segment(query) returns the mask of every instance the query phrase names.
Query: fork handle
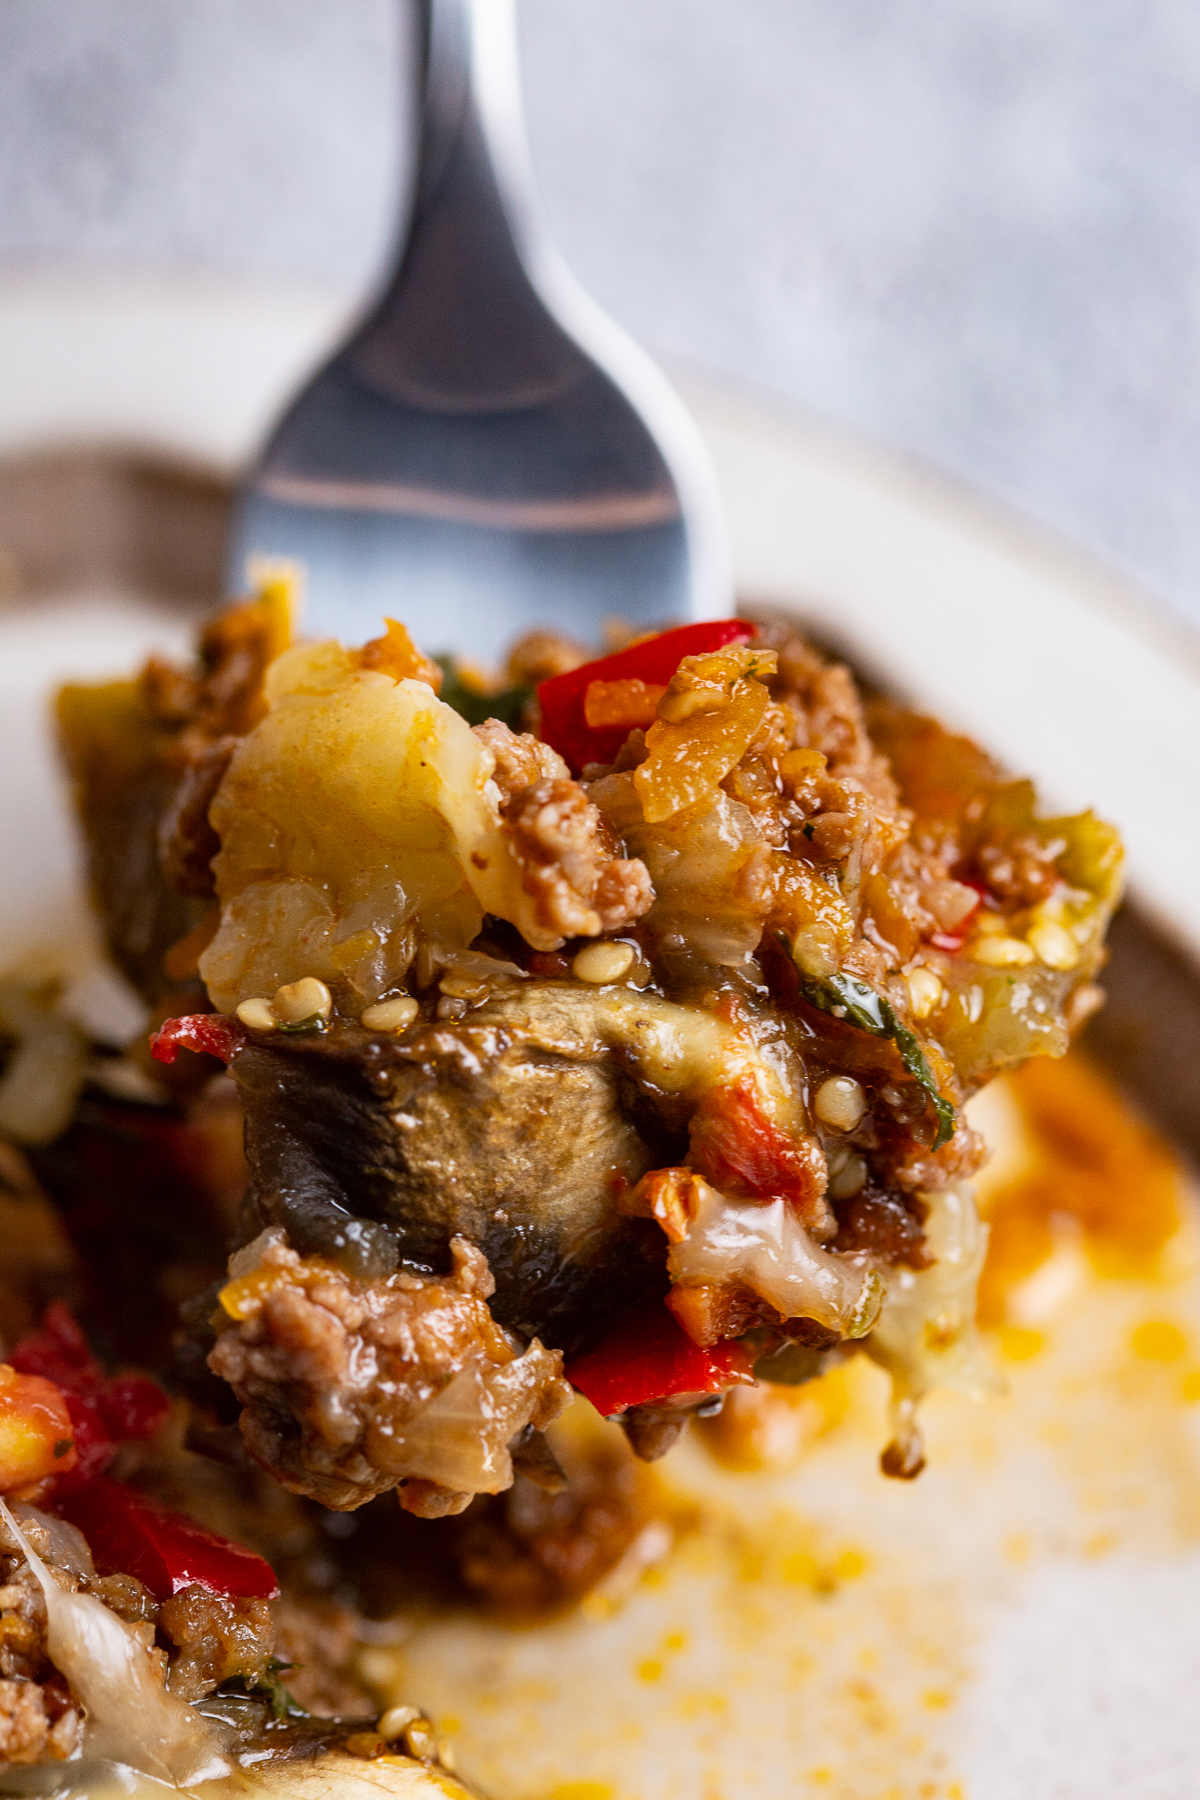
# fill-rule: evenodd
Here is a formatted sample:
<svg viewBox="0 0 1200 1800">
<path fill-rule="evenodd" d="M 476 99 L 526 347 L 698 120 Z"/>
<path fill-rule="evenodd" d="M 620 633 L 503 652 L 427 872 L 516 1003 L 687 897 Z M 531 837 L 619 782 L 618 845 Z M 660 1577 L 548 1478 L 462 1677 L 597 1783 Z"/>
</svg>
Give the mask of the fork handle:
<svg viewBox="0 0 1200 1800">
<path fill-rule="evenodd" d="M 513 208 L 527 216 L 530 178 L 522 121 L 516 42 L 515 0 L 410 0 L 415 18 L 418 117 L 417 169 L 413 197 L 414 220 L 436 202 L 440 185 L 465 138 L 472 138 L 470 159 L 477 179 L 490 174 L 492 191 L 485 196 L 508 216 Z"/>
<path fill-rule="evenodd" d="M 419 78 L 418 160 L 407 230 L 354 358 L 357 369 L 371 382 L 399 398 L 440 411 L 483 413 L 540 403 L 578 372 L 583 359 L 538 293 L 539 236 L 533 223 L 530 175 L 520 107 L 513 0 L 415 0 Z"/>
</svg>

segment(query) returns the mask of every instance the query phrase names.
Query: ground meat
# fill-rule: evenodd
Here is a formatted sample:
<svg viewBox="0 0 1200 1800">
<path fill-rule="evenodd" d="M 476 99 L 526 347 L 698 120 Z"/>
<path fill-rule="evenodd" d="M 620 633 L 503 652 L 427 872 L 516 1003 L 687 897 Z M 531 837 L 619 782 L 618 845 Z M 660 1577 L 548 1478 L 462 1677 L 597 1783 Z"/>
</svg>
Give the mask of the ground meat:
<svg viewBox="0 0 1200 1800">
<path fill-rule="evenodd" d="M 46 1615 L 43 1593 L 21 1550 L 0 1525 L 0 1676 L 42 1679 L 47 1674 Z M 147 1629 L 138 1633 L 148 1645 L 153 1643 L 157 1605 L 153 1596 L 140 1582 L 128 1574 L 82 1574 L 66 1568 L 57 1558 L 48 1531 L 33 1514 L 26 1514 L 21 1522 L 27 1539 L 63 1586 L 91 1593 L 126 1623 Z M 83 1556 L 85 1546 L 80 1538 L 78 1547 Z"/>
<path fill-rule="evenodd" d="M 542 1613 L 576 1601 L 623 1561 L 646 1523 L 645 1477 L 617 1440 L 595 1445 L 589 1454 L 568 1458 L 566 1485 L 553 1492 L 521 1475 L 507 1495 L 476 1504 L 461 1522 L 452 1551 L 459 1577 L 470 1592 L 506 1613 Z"/>
<path fill-rule="evenodd" d="M 0 1767 L 64 1760 L 72 1756 L 77 1749 L 81 1732 L 81 1719 L 77 1710 L 64 1695 L 61 1684 L 39 1683 L 27 1678 L 0 1679 Z"/>
<path fill-rule="evenodd" d="M 244 1408 L 240 1427 L 251 1453 L 288 1487 L 336 1510 L 348 1510 L 396 1486 L 405 1509 L 431 1517 L 463 1509 L 473 1493 L 499 1491 L 511 1482 L 510 1442 L 530 1424 L 539 1430 L 560 1411 L 568 1392 L 561 1378 L 561 1357 L 534 1340 L 522 1353 L 515 1339 L 496 1324 L 486 1304 L 493 1282 L 482 1253 L 458 1237 L 452 1243 L 453 1268 L 447 1277 L 399 1273 L 376 1281 L 359 1280 L 317 1259 L 300 1259 L 278 1231 L 266 1233 L 235 1257 L 226 1303 L 238 1316 L 225 1323 L 209 1359 L 211 1368 L 232 1385 Z"/>
<path fill-rule="evenodd" d="M 564 937 L 590 936 L 627 927 L 648 910 L 654 898 L 649 874 L 642 861 L 618 857 L 602 817 L 578 784 L 569 779 L 543 780 L 515 793 L 502 810 L 523 869 L 523 885 L 538 903 L 539 922 Z"/>
<path fill-rule="evenodd" d="M 986 1143 L 960 1110 L 954 1138 L 936 1153 L 915 1138 L 900 1124 L 893 1130 L 877 1116 L 879 1142 L 882 1150 L 880 1165 L 890 1185 L 905 1195 L 915 1195 L 936 1190 L 974 1175 L 986 1157 Z"/>
<path fill-rule="evenodd" d="M 897 709 L 866 707 L 849 672 L 782 627 L 676 672 L 653 725 L 631 731 L 609 770 L 576 781 L 555 749 L 492 719 L 475 730 L 528 902 L 491 922 L 452 976 L 438 930 L 418 912 L 405 943 L 421 1014 L 395 1039 L 354 1024 L 360 1005 L 330 964 L 334 1016 L 319 1048 L 252 1037 L 233 1070 L 245 1101 L 255 1178 L 242 1235 L 271 1227 L 235 1259 L 211 1366 L 239 1395 L 245 1444 L 288 1488 L 342 1511 L 397 1487 L 405 1510 L 433 1517 L 510 1486 L 513 1443 L 561 1405 L 560 1361 L 533 1334 L 574 1353 L 588 1338 L 555 1292 L 596 1294 L 597 1323 L 631 1303 L 631 1262 L 595 1259 L 595 1245 L 650 1166 L 660 1174 L 685 1158 L 710 1180 L 729 1221 L 798 1181 L 801 1146 L 809 1147 L 808 1213 L 779 1241 L 788 1318 L 743 1278 L 724 1238 L 724 1264 L 690 1282 L 674 1264 L 676 1317 L 700 1344 L 755 1332 L 817 1349 L 870 1328 L 877 1264 L 923 1265 L 922 1200 L 975 1165 L 979 1143 L 953 1112 L 981 1075 L 1036 1048 L 1070 999 L 1052 919 L 1019 916 L 1094 862 L 1097 931 L 1075 979 L 1094 973 L 1115 846 L 1088 838 L 1071 861 L 1069 822 L 1038 823 L 1027 784 L 1012 784 L 972 745 Z M 150 784 L 131 842 L 155 845 L 174 890 L 203 891 L 213 847 L 207 807 L 227 737 L 248 731 L 260 713 L 263 660 L 280 624 L 265 607 L 214 628 L 191 675 L 152 668 L 142 680 L 127 766 L 93 755 L 114 789 L 113 819 Z M 576 941 L 639 923 L 637 983 L 694 1013 L 678 1032 L 678 1089 L 598 1032 L 579 1049 L 514 1031 L 515 1010 L 578 1000 Z M 748 1047 L 770 1051 L 786 1092 L 743 1121 L 731 1154 L 716 1162 L 703 1128 L 706 1095 L 735 1093 Z M 828 1203 L 815 1118 L 818 1076 L 854 1078 L 865 1096 Z M 687 1401 L 633 1409 L 625 1426 L 640 1455 L 659 1455 L 685 1422 Z M 577 648 L 535 633 L 510 658 L 509 679 L 530 684 L 580 661 Z M 151 874 L 121 855 L 122 888 L 148 961 L 166 935 L 162 919 L 139 920 Z M 523 1489 L 493 1511 L 491 1530 L 512 1534 L 526 1514 L 552 1542 L 558 1513 Z M 625 1159 L 584 1155 L 577 1120 L 598 1114 L 634 1135 Z M 423 676 L 405 633 L 391 626 L 360 665 Z M 637 1253 L 660 1287 L 665 1246 L 646 1233 Z M 499 1128 L 518 1172 L 510 1196 L 497 1188 Z M 974 915 L 1020 940 L 983 946 Z M 1028 1001 L 996 970 L 1029 967 Z M 194 1653 L 203 1672 L 220 1654 L 200 1633 Z M 567 1564 L 586 1534 L 564 1525 Z M 208 916 L 199 908 L 184 942 L 201 940 Z M 580 1105 L 568 1119 L 560 1096 L 572 1080 Z"/>
<path fill-rule="evenodd" d="M 169 1689 L 187 1702 L 202 1698 L 227 1679 L 239 1675 L 249 1686 L 266 1671 L 274 1646 L 274 1626 L 271 1603 L 264 1598 L 223 1597 L 195 1584 L 166 1599 L 159 1608 L 158 1628 L 175 1648 L 168 1679 Z"/>
<path fill-rule="evenodd" d="M 501 811 L 522 867 L 524 888 L 537 902 L 539 922 L 562 937 L 587 936 L 623 929 L 643 915 L 653 902 L 653 887 L 643 862 L 620 856 L 620 845 L 601 814 L 557 753 L 528 734 L 515 734 L 495 720 L 475 729 L 496 759 L 495 779 L 502 793 Z"/>
<path fill-rule="evenodd" d="M 45 1667 L 45 1612 L 40 1590 L 32 1573 L 19 1554 L 0 1555 L 0 1677 L 29 1679 Z"/>
<path fill-rule="evenodd" d="M 1053 892 L 1057 879 L 1055 860 L 1058 846 L 1032 834 L 1020 834 L 1006 844 L 981 846 L 977 854 L 978 865 L 989 890 L 1001 900 L 1023 905 L 1035 905 Z"/>
<path fill-rule="evenodd" d="M 493 777 L 506 800 L 521 790 L 543 780 L 568 779 L 570 771 L 567 765 L 558 752 L 529 733 L 516 733 L 500 721 L 492 719 L 474 727 L 474 736 L 491 752 L 494 759 Z"/>
<path fill-rule="evenodd" d="M 837 1205 L 838 1229 L 832 1248 L 845 1253 L 868 1253 L 885 1264 L 903 1263 L 915 1269 L 927 1266 L 929 1259 L 924 1250 L 924 1236 L 921 1220 L 905 1206 L 899 1196 L 885 1192 L 863 1192 Z"/>
<path fill-rule="evenodd" d="M 887 762 L 872 743 L 861 695 L 847 666 L 826 661 L 811 644 L 787 627 L 759 626 L 757 640 L 778 651 L 778 674 L 770 684 L 774 698 L 784 703 L 797 721 L 793 743 L 814 747 L 825 756 L 830 774 L 841 779 L 850 778 L 886 810 L 895 810 L 898 799 L 896 786 Z"/>
</svg>

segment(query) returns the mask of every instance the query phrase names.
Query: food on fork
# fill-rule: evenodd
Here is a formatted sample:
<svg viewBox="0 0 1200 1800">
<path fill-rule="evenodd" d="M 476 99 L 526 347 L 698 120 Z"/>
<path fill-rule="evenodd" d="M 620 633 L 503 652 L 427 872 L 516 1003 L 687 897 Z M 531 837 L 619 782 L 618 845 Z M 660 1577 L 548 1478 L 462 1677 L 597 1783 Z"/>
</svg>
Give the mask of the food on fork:
<svg viewBox="0 0 1200 1800">
<path fill-rule="evenodd" d="M 286 585 L 276 581 L 205 628 L 193 666 L 150 663 L 133 681 L 62 692 L 58 721 L 110 953 L 157 1013 L 154 1053 L 164 1076 L 194 1087 L 212 1056 L 228 1067 L 243 1110 L 249 1183 L 226 1276 L 190 1322 L 210 1368 L 236 1395 L 244 1444 L 286 1488 L 338 1510 L 394 1490 L 406 1511 L 436 1517 L 507 1488 L 517 1467 L 553 1483 L 556 1457 L 544 1434 L 576 1388 L 651 1458 L 735 1385 L 802 1380 L 857 1350 L 889 1370 L 895 1399 L 884 1469 L 908 1477 L 923 1464 L 916 1405 L 931 1384 L 971 1373 L 974 1292 L 984 1247 L 969 1180 L 984 1151 L 962 1105 L 992 1075 L 1037 1054 L 1060 1055 L 1091 1006 L 1122 862 L 1115 832 L 1090 813 L 1054 819 L 970 741 L 873 695 L 791 629 L 730 619 L 669 629 L 596 657 L 546 631 L 520 643 L 498 682 L 427 658 L 393 620 L 365 647 L 292 642 Z"/>
</svg>

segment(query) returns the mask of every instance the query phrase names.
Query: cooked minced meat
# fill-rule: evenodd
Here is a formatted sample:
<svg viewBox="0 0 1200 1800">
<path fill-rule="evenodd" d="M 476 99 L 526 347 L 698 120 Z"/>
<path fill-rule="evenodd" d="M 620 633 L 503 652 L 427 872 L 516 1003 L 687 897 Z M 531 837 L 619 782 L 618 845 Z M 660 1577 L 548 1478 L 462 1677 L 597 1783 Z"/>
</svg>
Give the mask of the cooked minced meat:
<svg viewBox="0 0 1200 1800">
<path fill-rule="evenodd" d="M 618 1439 L 564 1456 L 564 1482 L 551 1487 L 520 1473 L 508 1493 L 479 1502 L 456 1524 L 447 1550 L 457 1577 L 469 1593 L 506 1614 L 532 1615 L 568 1606 L 615 1573 L 647 1531 L 648 1511 L 643 1473 Z"/>
<path fill-rule="evenodd" d="M 517 735 L 499 721 L 491 720 L 475 728 L 475 735 L 494 757 L 493 777 L 501 793 L 500 812 L 520 865 L 522 884 L 535 902 L 539 921 L 559 937 L 594 936 L 627 928 L 648 910 L 655 896 L 644 863 L 620 856 L 618 841 L 580 784 L 570 779 L 566 763 L 551 748 L 527 734 Z"/>
<path fill-rule="evenodd" d="M 194 1584 L 161 1602 L 156 1619 L 159 1632 L 173 1648 L 167 1682 L 171 1691 L 189 1702 L 205 1697 L 224 1682 L 238 1676 L 250 1687 L 265 1672 L 274 1647 L 275 1633 L 271 1602 L 261 1598 L 220 1596 Z"/>
<path fill-rule="evenodd" d="M 482 1252 L 457 1237 L 451 1244 L 452 1271 L 446 1278 L 399 1273 L 371 1282 L 359 1281 L 335 1267 L 296 1255 L 281 1234 L 268 1233 L 237 1255 L 221 1301 L 227 1316 L 209 1360 L 243 1403 L 241 1429 L 252 1454 L 287 1486 L 337 1510 L 349 1509 L 398 1485 L 405 1510 L 431 1517 L 461 1510 L 474 1493 L 502 1490 L 513 1478 L 508 1445 L 528 1428 L 542 1429 L 568 1399 L 559 1356 L 534 1341 L 522 1351 L 495 1322 L 486 1303 L 493 1286 Z"/>
<path fill-rule="evenodd" d="M 622 1414 L 641 1453 L 658 1453 L 688 1414 L 791 1346 L 818 1353 L 858 1344 L 891 1371 L 898 1405 L 889 1469 L 920 1465 L 912 1405 L 942 1366 L 968 1354 L 982 1241 L 968 1184 L 983 1148 L 962 1119 L 962 1102 L 997 1069 L 1065 1047 L 1098 968 L 1121 867 L 1116 835 L 1093 817 L 1042 819 L 1029 784 L 1011 780 L 969 741 L 859 690 L 851 674 L 790 631 L 724 621 L 657 636 L 590 664 L 546 633 L 517 652 L 508 679 L 541 684 L 495 703 L 531 729 L 468 722 L 437 697 L 442 676 L 395 623 L 363 650 L 300 644 L 267 663 L 263 602 L 211 629 L 197 670 L 137 688 L 152 724 L 117 820 L 141 857 L 157 810 L 159 895 L 130 912 L 121 884 L 96 880 L 112 944 L 150 996 L 165 986 L 148 953 L 187 890 L 210 912 L 169 953 L 175 979 L 195 963 L 217 1015 L 173 1022 L 158 1044 L 215 1050 L 229 1065 L 245 1107 L 250 1184 L 241 1235 L 270 1234 L 235 1265 L 234 1294 L 212 1360 L 243 1401 L 246 1441 L 289 1484 L 346 1507 L 395 1485 L 413 1510 L 442 1511 L 508 1480 L 513 1441 L 558 1405 L 558 1362 L 603 1411 Z M 112 736 L 103 702 L 77 697 L 62 714 L 96 871 L 111 872 L 112 809 L 91 814 Z M 538 1368 L 516 1407 L 497 1407 L 493 1393 L 525 1365 Z"/>
</svg>

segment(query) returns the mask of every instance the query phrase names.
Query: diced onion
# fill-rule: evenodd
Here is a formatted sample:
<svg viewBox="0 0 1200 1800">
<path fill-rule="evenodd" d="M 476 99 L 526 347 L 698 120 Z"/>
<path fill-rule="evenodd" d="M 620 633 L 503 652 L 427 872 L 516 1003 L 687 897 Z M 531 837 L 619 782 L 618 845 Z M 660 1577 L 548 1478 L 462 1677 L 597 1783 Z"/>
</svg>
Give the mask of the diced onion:
<svg viewBox="0 0 1200 1800">
<path fill-rule="evenodd" d="M 562 940 L 539 921 L 502 822 L 492 752 L 425 682 L 360 668 L 353 656 L 334 643 L 290 649 L 272 665 L 267 678 L 268 714 L 239 745 L 210 810 L 222 846 L 214 864 L 222 911 L 220 928 L 199 963 L 211 997 L 222 1010 L 306 976 L 347 982 L 367 1004 L 402 983 L 415 948 L 414 925 L 430 940 L 454 950 L 467 948 L 488 912 L 508 921 L 537 949 L 551 950 Z"/>
<path fill-rule="evenodd" d="M 44 1546 L 54 1563 L 79 1578 L 91 1578 L 95 1572 L 90 1549 L 81 1531 L 75 1526 L 28 1504 L 16 1502 L 11 1509 L 15 1518 L 27 1531 L 31 1526 L 41 1533 Z"/>
<path fill-rule="evenodd" d="M 689 1285 L 735 1283 L 751 1289 L 787 1319 L 809 1318 L 846 1338 L 859 1338 L 869 1331 L 878 1311 L 883 1289 L 877 1272 L 860 1256 L 832 1254 L 818 1247 L 787 1201 L 739 1201 L 728 1198 L 706 1183 L 697 1182 L 699 1201 L 684 1239 L 671 1247 L 667 1266 L 673 1282 Z"/>
<path fill-rule="evenodd" d="M 558 1371 L 558 1357 L 534 1339 L 523 1354 L 502 1367 L 469 1361 L 417 1414 L 398 1429 L 391 1427 L 385 1441 L 371 1441 L 368 1454 L 382 1467 L 402 1468 L 405 1475 L 428 1480 L 457 1493 L 496 1493 L 511 1485 L 513 1473 L 509 1445 L 528 1422 L 547 1381 Z"/>
<path fill-rule="evenodd" d="M 646 824 L 630 773 L 605 777 L 590 788 L 590 796 L 626 843 L 629 853 L 646 862 L 657 898 L 646 920 L 661 953 L 733 968 L 744 967 L 758 947 L 769 902 L 766 890 L 757 901 L 748 893 L 746 878 L 764 843 L 749 809 L 717 788 L 703 803 L 654 825 Z"/>
</svg>

